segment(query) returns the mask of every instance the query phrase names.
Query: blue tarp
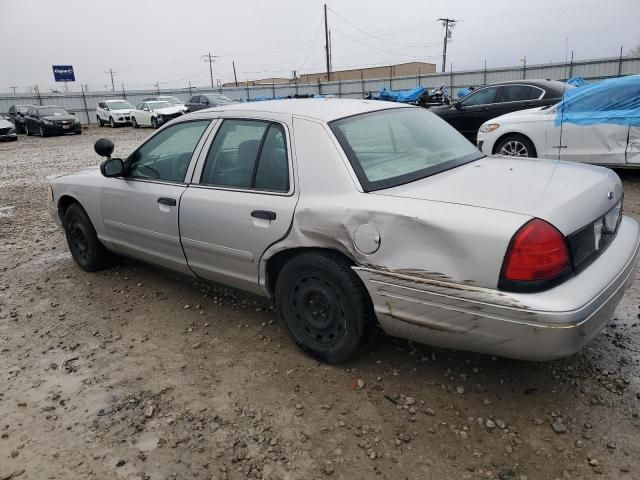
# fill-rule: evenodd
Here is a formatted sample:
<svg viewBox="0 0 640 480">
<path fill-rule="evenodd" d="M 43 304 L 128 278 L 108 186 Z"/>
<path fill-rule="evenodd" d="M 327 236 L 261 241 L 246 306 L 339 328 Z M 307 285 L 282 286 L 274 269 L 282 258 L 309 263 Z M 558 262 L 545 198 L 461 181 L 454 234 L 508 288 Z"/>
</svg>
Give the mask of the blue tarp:
<svg viewBox="0 0 640 480">
<path fill-rule="evenodd" d="M 582 77 L 572 77 L 566 81 L 567 84 L 572 85 L 576 87 L 581 87 L 587 85 L 586 80 Z"/>
<path fill-rule="evenodd" d="M 588 84 L 579 88 L 569 89 L 565 93 L 562 101 L 557 109 L 554 124 L 558 127 L 563 121 L 579 125 L 610 124 L 629 126 L 640 126 L 640 75 L 634 75 L 604 80 L 593 84 Z"/>
<path fill-rule="evenodd" d="M 418 87 L 408 90 L 389 90 L 383 87 L 377 96 L 374 95 L 373 98 L 383 100 L 396 102 L 403 103 L 408 103 L 417 101 L 426 90 L 424 87 Z"/>
<path fill-rule="evenodd" d="M 458 100 L 459 100 L 465 97 L 474 91 L 472 88 L 463 88 L 459 90 L 456 93 Z"/>
</svg>

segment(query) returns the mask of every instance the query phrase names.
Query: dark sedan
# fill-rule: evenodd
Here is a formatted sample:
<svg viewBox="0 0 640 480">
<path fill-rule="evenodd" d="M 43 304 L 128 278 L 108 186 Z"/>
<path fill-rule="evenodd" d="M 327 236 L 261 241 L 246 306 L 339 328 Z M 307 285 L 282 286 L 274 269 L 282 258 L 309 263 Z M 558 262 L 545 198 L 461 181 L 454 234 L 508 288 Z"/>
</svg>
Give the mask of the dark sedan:
<svg viewBox="0 0 640 480">
<path fill-rule="evenodd" d="M 24 116 L 30 108 L 35 107 L 35 105 L 13 105 L 9 108 L 8 117 L 9 121 L 14 125 L 17 133 L 24 133 Z"/>
<path fill-rule="evenodd" d="M 192 112 L 208 108 L 232 104 L 237 102 L 222 94 L 198 94 L 191 97 L 185 105 L 189 112 Z"/>
<path fill-rule="evenodd" d="M 550 80 L 524 80 L 499 83 L 479 88 L 452 105 L 433 108 L 429 110 L 445 120 L 475 145 L 479 127 L 485 122 L 501 115 L 519 110 L 544 106 L 552 105 L 560 101 L 565 91 L 574 87 L 563 82 Z"/>
<path fill-rule="evenodd" d="M 82 134 L 82 129 L 81 124 L 75 115 L 71 114 L 61 107 L 55 106 L 40 106 L 30 108 L 24 118 L 25 133 L 28 135 L 38 134 L 43 137 L 50 135 L 59 135 L 69 133 Z"/>
</svg>

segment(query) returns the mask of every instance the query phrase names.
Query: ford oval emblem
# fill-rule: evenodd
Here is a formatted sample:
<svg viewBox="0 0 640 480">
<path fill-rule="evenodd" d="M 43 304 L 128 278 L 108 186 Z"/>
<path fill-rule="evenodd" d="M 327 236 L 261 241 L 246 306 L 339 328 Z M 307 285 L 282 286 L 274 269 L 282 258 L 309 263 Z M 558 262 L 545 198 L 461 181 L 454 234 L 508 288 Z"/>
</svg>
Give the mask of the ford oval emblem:
<svg viewBox="0 0 640 480">
<path fill-rule="evenodd" d="M 615 191 L 611 190 L 607 193 L 607 198 L 611 200 L 612 199 L 614 198 L 614 192 Z"/>
</svg>

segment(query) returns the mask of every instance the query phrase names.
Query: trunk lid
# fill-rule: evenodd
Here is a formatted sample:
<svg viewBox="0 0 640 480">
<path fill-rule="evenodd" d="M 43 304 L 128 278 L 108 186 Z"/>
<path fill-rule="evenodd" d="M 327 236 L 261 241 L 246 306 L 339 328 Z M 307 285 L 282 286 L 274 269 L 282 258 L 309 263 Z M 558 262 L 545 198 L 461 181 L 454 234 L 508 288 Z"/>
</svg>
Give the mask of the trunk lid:
<svg viewBox="0 0 640 480">
<path fill-rule="evenodd" d="M 543 219 L 549 222 L 567 236 L 601 216 L 615 206 L 622 197 L 623 191 L 621 181 L 613 171 L 602 167 L 559 161 L 532 159 L 514 159 L 506 157 L 486 157 L 477 161 L 407 184 L 374 192 L 374 194 L 467 205 L 476 207 L 513 212 Z"/>
</svg>

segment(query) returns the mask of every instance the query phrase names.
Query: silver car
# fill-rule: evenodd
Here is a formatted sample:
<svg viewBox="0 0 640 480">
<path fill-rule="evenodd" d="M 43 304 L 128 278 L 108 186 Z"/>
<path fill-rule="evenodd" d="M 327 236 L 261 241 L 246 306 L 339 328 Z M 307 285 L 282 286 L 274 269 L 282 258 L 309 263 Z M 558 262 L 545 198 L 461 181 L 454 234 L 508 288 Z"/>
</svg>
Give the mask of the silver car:
<svg viewBox="0 0 640 480">
<path fill-rule="evenodd" d="M 576 353 L 604 327 L 633 277 L 640 241 L 638 223 L 622 215 L 623 189 L 615 172 L 599 167 L 560 162 L 484 156 L 448 124 L 424 109 L 383 102 L 339 99 L 300 99 L 233 105 L 200 111 L 177 119 L 156 132 L 125 159 L 111 158 L 114 143 L 104 138 L 96 143 L 96 152 L 108 158 L 99 167 L 52 179 L 48 205 L 55 221 L 63 227 L 72 256 L 82 269 L 93 271 L 107 266 L 116 255 L 124 255 L 272 298 L 283 321 L 295 342 L 311 355 L 328 362 L 343 362 L 368 345 L 379 327 L 391 335 L 434 345 L 530 360 L 549 360 Z"/>
</svg>

